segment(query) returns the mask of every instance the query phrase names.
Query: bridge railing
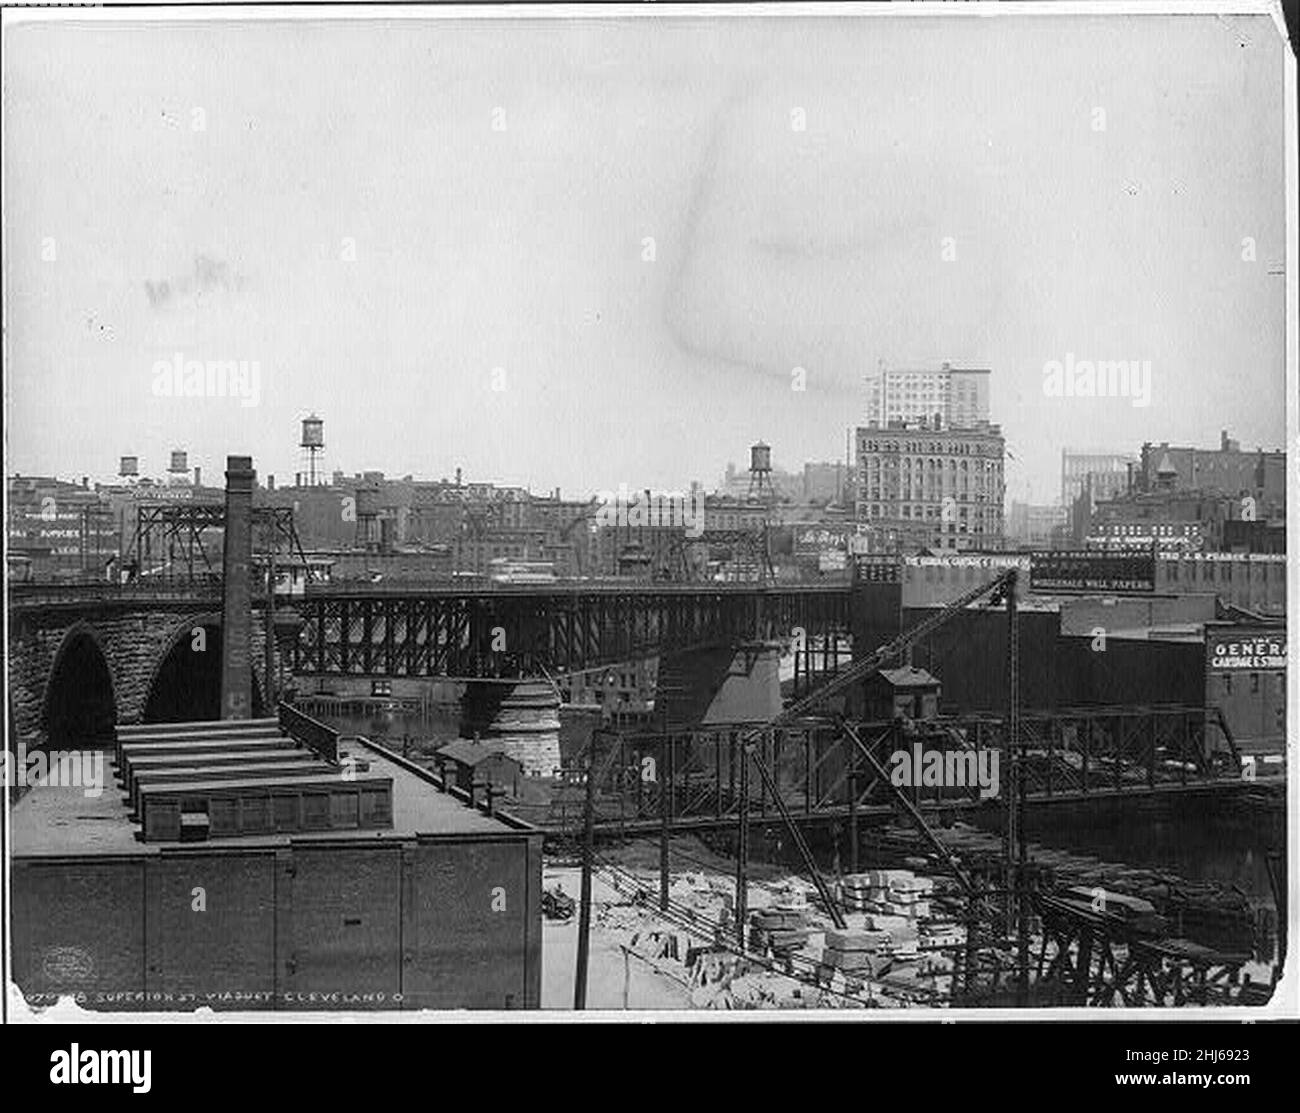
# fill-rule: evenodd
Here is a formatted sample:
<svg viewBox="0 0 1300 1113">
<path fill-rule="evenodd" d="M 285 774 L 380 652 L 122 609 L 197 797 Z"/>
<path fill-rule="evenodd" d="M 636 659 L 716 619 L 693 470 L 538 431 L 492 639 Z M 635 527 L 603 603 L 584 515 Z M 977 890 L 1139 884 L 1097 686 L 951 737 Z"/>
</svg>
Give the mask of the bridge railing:
<svg viewBox="0 0 1300 1113">
<path fill-rule="evenodd" d="M 494 581 L 484 577 L 451 579 L 398 580 L 375 582 L 360 580 L 334 580 L 306 585 L 304 597 L 361 596 L 418 596 L 424 594 L 526 594 L 607 594 L 720 595 L 845 594 L 849 588 L 846 582 L 804 581 L 774 583 L 755 581 L 703 581 L 683 582 L 611 577 L 556 578 L 552 580 L 531 582 Z"/>
<path fill-rule="evenodd" d="M 339 732 L 311 717 L 291 705 L 281 702 L 279 706 L 279 724 L 281 731 L 311 749 L 323 758 L 333 764 L 338 764 L 338 750 Z"/>
<path fill-rule="evenodd" d="M 222 585 L 219 576 L 181 583 L 165 581 L 134 581 L 126 584 L 103 581 L 85 582 L 32 581 L 12 582 L 8 585 L 10 602 L 14 604 L 36 604 L 66 602 L 78 603 L 108 600 L 183 600 L 220 595 Z"/>
</svg>

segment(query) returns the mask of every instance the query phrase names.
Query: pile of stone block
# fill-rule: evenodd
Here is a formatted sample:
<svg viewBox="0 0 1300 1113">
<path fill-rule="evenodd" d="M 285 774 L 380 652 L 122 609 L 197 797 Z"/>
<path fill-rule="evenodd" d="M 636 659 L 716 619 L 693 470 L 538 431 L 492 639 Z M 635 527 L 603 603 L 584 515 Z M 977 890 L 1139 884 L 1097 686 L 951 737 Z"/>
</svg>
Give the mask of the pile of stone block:
<svg viewBox="0 0 1300 1113">
<path fill-rule="evenodd" d="M 931 914 L 930 900 L 935 888 L 934 879 L 918 876 L 911 870 L 894 869 L 869 871 L 845 876 L 840 884 L 839 898 L 846 909 L 890 916 L 899 916 L 916 920 L 928 918 Z"/>
<path fill-rule="evenodd" d="M 766 954 L 769 950 L 774 954 L 780 956 L 791 954 L 805 945 L 811 934 L 807 909 L 787 905 L 777 905 L 752 912 L 750 922 L 751 929 L 750 942 L 751 949 L 759 954 Z"/>
<path fill-rule="evenodd" d="M 878 972 L 884 962 L 888 960 L 891 944 L 890 935 L 882 931 L 849 928 L 844 931 L 828 929 L 825 934 L 825 946 L 822 952 L 821 973 L 825 976 L 840 971 L 849 976 L 866 977 Z"/>
</svg>

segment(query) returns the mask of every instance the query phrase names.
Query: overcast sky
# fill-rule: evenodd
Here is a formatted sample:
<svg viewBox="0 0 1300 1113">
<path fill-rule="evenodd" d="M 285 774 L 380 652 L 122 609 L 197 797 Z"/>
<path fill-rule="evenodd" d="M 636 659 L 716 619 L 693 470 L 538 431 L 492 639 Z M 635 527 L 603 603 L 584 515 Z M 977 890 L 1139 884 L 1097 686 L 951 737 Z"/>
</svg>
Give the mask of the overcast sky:
<svg viewBox="0 0 1300 1113">
<path fill-rule="evenodd" d="M 110 478 L 126 452 L 156 475 L 179 446 L 216 481 L 227 454 L 241 453 L 286 482 L 298 467 L 298 420 L 312 409 L 324 417 L 327 468 L 510 482 L 570 493 L 712 481 L 757 438 L 770 442 L 778 467 L 844 457 L 846 428 L 862 419 L 862 372 L 878 362 L 948 361 L 992 368 L 992 414 L 1008 438 L 1008 496 L 1048 501 L 1058 493 L 1062 445 L 1136 450 L 1143 440 L 1216 444 L 1222 427 L 1247 446 L 1281 447 L 1285 437 L 1282 42 L 1264 17 L 753 18 L 712 19 L 41 23 L 4 28 L 5 344 L 8 471 Z M 1150 360 L 1152 402 L 1046 397 L 1043 364 L 1073 358 Z M 154 364 L 181 352 L 186 359 L 258 361 L 259 403 L 154 396 Z M 806 371 L 806 390 L 792 390 L 793 368 Z"/>
</svg>

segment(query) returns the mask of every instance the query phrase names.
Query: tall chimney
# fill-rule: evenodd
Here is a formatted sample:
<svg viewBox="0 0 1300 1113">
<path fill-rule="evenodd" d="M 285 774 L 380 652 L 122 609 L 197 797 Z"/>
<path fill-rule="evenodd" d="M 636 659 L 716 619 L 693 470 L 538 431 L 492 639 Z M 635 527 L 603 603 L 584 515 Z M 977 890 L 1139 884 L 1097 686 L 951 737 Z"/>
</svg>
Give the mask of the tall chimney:
<svg viewBox="0 0 1300 1113">
<path fill-rule="evenodd" d="M 252 674 L 250 642 L 252 631 L 251 589 L 250 584 L 252 549 L 252 504 L 256 473 L 252 466 L 252 457 L 228 455 L 226 471 L 226 520 L 223 549 L 223 579 L 221 713 L 222 719 L 246 719 L 251 716 Z"/>
<path fill-rule="evenodd" d="M 196 488 L 201 487 L 202 471 L 201 466 L 194 466 L 194 485 Z"/>
<path fill-rule="evenodd" d="M 275 490 L 275 476 L 272 474 L 268 474 L 267 479 L 267 488 L 270 492 Z"/>
</svg>

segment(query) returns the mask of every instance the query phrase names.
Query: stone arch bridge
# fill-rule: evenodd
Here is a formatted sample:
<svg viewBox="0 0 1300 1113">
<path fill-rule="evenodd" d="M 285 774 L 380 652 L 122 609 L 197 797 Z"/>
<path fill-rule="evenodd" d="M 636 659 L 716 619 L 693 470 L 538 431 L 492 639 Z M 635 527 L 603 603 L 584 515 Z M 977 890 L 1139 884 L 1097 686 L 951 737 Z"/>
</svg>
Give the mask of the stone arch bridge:
<svg viewBox="0 0 1300 1113">
<path fill-rule="evenodd" d="M 116 724 L 219 718 L 222 635 L 221 599 L 218 592 L 166 591 L 99 584 L 84 589 L 12 587 L 9 602 L 8 657 L 10 746 L 66 748 L 111 740 Z M 253 715 L 264 714 L 265 670 L 264 602 L 254 602 L 251 654 L 254 674 Z"/>
</svg>

